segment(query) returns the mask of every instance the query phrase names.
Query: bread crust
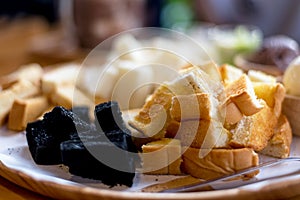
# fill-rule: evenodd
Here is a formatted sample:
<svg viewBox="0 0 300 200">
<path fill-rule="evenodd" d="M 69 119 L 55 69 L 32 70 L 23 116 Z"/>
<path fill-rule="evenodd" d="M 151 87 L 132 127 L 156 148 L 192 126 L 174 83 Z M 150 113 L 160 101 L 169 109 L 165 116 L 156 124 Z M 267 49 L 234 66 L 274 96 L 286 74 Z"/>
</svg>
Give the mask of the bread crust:
<svg viewBox="0 0 300 200">
<path fill-rule="evenodd" d="M 30 81 L 21 79 L 21 80 L 12 85 L 9 89 L 0 92 L 0 125 L 3 125 L 6 121 L 13 104 L 14 100 L 18 98 L 25 98 L 36 95 L 39 93 L 39 87 L 31 82 Z"/>
<path fill-rule="evenodd" d="M 259 162 L 259 158 L 257 154 L 253 150 L 249 148 L 231 149 L 212 149 L 205 157 L 201 158 L 199 156 L 199 149 L 188 147 L 183 154 L 183 171 L 188 174 L 192 175 L 194 177 L 203 179 L 207 180 L 219 177 L 237 172 L 237 171 L 251 167 L 257 166 Z"/>
<path fill-rule="evenodd" d="M 35 97 L 27 99 L 16 99 L 13 104 L 12 108 L 9 114 L 8 127 L 11 130 L 17 131 L 21 131 L 25 129 L 27 124 L 28 123 L 34 121 L 41 113 L 49 107 L 49 105 L 47 97 L 43 96 L 37 96 L 39 97 Z"/>
<path fill-rule="evenodd" d="M 268 144 L 260 153 L 270 156 L 276 157 L 279 158 L 286 158 L 289 156 L 290 152 L 290 147 L 292 140 L 292 132 L 290 124 L 285 115 L 282 114 L 279 118 L 278 122 L 274 130 L 274 134 L 272 138 L 269 140 Z"/>
<path fill-rule="evenodd" d="M 256 96 L 251 82 L 247 76 L 247 75 L 243 74 L 240 78 L 236 80 L 231 83 L 226 87 L 225 86 L 225 91 L 227 98 L 225 102 L 228 102 L 226 103 L 227 105 L 229 101 L 235 103 L 238 108 L 244 115 L 249 116 L 254 114 L 260 111 L 263 107 L 263 106 L 258 100 Z"/>
<path fill-rule="evenodd" d="M 281 83 L 265 83 L 259 82 L 261 83 L 254 83 L 254 91 L 258 98 L 262 99 L 266 102 L 269 107 L 273 109 L 273 111 L 278 119 L 281 114 L 282 108 L 282 103 L 284 99 L 286 92 L 285 88 L 284 87 Z"/>
<path fill-rule="evenodd" d="M 146 136 L 155 139 L 160 139 L 165 137 L 167 125 L 169 124 L 170 119 L 170 115 L 169 111 L 171 106 L 172 98 L 173 96 L 166 86 L 160 86 L 148 99 L 143 107 L 137 115 L 132 119 L 128 121 L 129 125 L 142 133 Z"/>
<path fill-rule="evenodd" d="M 260 151 L 265 148 L 268 142 L 274 134 L 274 128 L 277 123 L 277 118 L 274 114 L 272 109 L 263 101 L 265 105 L 263 109 L 257 113 L 253 115 L 249 116 L 244 116 L 236 125 L 235 129 L 231 130 L 232 138 L 229 143 L 232 147 L 237 148 L 245 147 L 252 148 L 256 151 Z"/>
<path fill-rule="evenodd" d="M 182 174 L 180 167 L 182 162 L 181 155 L 181 145 L 179 140 L 175 139 L 163 138 L 163 139 L 151 142 L 146 144 L 142 146 L 142 154 L 141 154 L 143 165 L 143 169 L 144 173 L 148 174 L 157 175 L 164 175 L 168 174 L 173 175 L 178 175 Z M 147 153 L 152 153 L 148 156 Z"/>
<path fill-rule="evenodd" d="M 232 66 L 228 64 L 222 64 L 219 68 L 220 73 L 224 84 L 225 86 L 234 81 L 240 78 L 241 75 L 245 73 L 240 69 L 236 67 Z"/>
</svg>

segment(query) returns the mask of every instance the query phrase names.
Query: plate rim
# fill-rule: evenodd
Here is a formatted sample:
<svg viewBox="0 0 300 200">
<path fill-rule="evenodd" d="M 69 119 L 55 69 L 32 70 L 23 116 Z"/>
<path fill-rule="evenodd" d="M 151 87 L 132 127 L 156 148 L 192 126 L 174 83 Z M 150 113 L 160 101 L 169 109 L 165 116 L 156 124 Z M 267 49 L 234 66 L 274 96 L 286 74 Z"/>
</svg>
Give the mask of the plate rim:
<svg viewBox="0 0 300 200">
<path fill-rule="evenodd" d="M 267 184 L 260 188 L 259 193 L 257 189 L 235 188 L 222 190 L 182 193 L 155 193 L 141 192 L 119 191 L 115 191 L 107 189 L 102 189 L 81 185 L 66 185 L 61 183 L 44 180 L 39 180 L 36 176 L 31 176 L 24 171 L 8 167 L 3 161 L 0 161 L 0 175 L 6 179 L 24 188 L 39 194 L 56 199 L 87 199 L 102 198 L 114 200 L 120 199 L 129 200 L 135 199 L 154 200 L 163 199 L 167 200 L 190 199 L 196 199 L 200 200 L 209 199 L 220 199 L 229 198 L 233 199 L 238 198 L 244 198 L 261 199 L 263 196 L 265 199 L 280 198 L 288 198 L 292 196 L 300 195 L 300 191 L 296 192 L 300 185 L 300 173 L 298 177 L 289 176 L 291 180 L 283 182 L 285 183 L 279 181 Z"/>
</svg>

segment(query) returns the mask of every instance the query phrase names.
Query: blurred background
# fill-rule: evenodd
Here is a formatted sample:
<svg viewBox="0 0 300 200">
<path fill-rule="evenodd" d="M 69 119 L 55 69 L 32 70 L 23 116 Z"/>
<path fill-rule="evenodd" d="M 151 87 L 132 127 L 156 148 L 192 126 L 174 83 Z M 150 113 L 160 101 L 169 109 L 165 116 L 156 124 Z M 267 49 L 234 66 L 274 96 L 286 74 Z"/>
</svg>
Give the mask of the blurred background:
<svg viewBox="0 0 300 200">
<path fill-rule="evenodd" d="M 43 65 L 47 65 L 84 58 L 88 51 L 107 38 L 122 31 L 138 27 L 163 27 L 173 29 L 187 33 L 199 41 L 210 52 L 210 35 L 212 28 L 224 28 L 224 24 L 232 26 L 242 24 L 251 28 L 246 31 L 251 32 L 254 28 L 261 38 L 279 34 L 287 35 L 300 43 L 300 1 L 294 0 L 209 0 L 90 0 L 9 0 L 11 1 L 0 1 L 0 66 L 2 73 L 8 73 L 22 64 L 37 62 Z"/>
</svg>

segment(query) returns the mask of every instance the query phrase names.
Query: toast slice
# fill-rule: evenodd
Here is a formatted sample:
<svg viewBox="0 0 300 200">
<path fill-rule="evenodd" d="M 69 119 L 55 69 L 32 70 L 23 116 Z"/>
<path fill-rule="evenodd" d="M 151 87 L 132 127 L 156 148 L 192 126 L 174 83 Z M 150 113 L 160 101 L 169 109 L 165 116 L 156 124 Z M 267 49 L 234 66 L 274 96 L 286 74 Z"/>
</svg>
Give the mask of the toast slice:
<svg viewBox="0 0 300 200">
<path fill-rule="evenodd" d="M 51 70 L 44 74 L 41 79 L 41 84 L 42 90 L 44 94 L 50 94 L 55 91 L 57 87 L 64 85 L 75 85 L 78 74 L 79 74 L 80 68 L 79 64 L 68 64 Z"/>
<path fill-rule="evenodd" d="M 12 85 L 9 89 L 4 90 L 0 92 L 0 125 L 3 125 L 6 121 L 9 113 L 12 107 L 13 103 L 16 98 L 25 98 L 36 95 L 39 93 L 39 87 L 31 82 L 27 80 L 23 80 L 18 81 Z"/>
<path fill-rule="evenodd" d="M 226 122 L 230 124 L 234 124 L 238 122 L 241 118 L 244 115 L 249 116 L 254 114 L 260 111 L 263 107 L 262 103 L 261 102 L 256 96 L 252 83 L 248 77 L 247 75 L 243 74 L 239 78 L 234 81 L 230 83 L 225 87 L 226 99 L 223 104 L 222 107 L 226 109 Z"/>
<path fill-rule="evenodd" d="M 196 97 L 205 97 L 204 111 L 210 114 L 205 117 L 211 119 L 206 133 L 209 139 L 202 143 L 208 148 L 212 148 L 218 141 L 212 138 L 219 139 L 223 133 L 223 115 L 219 108 L 220 100 L 223 93 L 223 87 L 221 82 L 214 81 L 209 75 L 196 66 L 194 66 L 180 71 L 180 76 L 173 81 L 165 83 L 157 89 L 154 93 L 146 102 L 139 114 L 134 119 L 129 121 L 130 125 L 144 134 L 155 139 L 161 139 L 165 136 L 170 123 L 174 120 L 173 117 L 180 121 L 181 117 L 180 102 L 176 102 L 176 98 L 184 99 L 185 103 L 190 103 L 191 108 L 199 106 L 199 102 Z M 183 117 L 183 122 L 185 117 L 189 118 L 194 116 L 189 115 L 194 113 L 190 113 Z M 171 107 L 172 107 L 172 118 L 170 111 Z M 188 95 L 183 97 L 180 95 Z M 171 103 L 175 103 L 173 107 Z M 191 101 L 192 98 L 196 101 Z M 195 130 L 196 132 L 198 127 L 197 126 Z M 172 102 L 173 97 L 175 100 Z M 197 119 L 199 121 L 198 116 Z"/>
<path fill-rule="evenodd" d="M 264 103 L 264 108 L 256 114 L 249 116 L 245 116 L 237 123 L 235 128 L 231 131 L 232 137 L 229 143 L 232 147 L 236 148 L 240 148 L 245 147 L 252 148 L 256 151 L 260 151 L 265 148 L 270 140 L 274 133 L 274 128 L 277 123 L 277 118 L 274 114 L 273 110 L 263 101 Z"/>
<path fill-rule="evenodd" d="M 236 80 L 231 83 L 226 87 L 225 88 L 225 92 L 227 97 L 227 101 L 230 101 L 236 104 L 239 109 L 244 115 L 249 116 L 254 114 L 261 110 L 263 106 L 259 100 L 257 98 L 251 81 L 250 80 L 247 75 L 243 74 L 240 78 Z"/>
<path fill-rule="evenodd" d="M 7 75 L 0 77 L 0 86 L 2 86 L 2 88 L 6 88 L 15 83 L 21 80 L 21 79 L 29 81 L 36 85 L 39 85 L 41 77 L 42 77 L 43 71 L 42 67 L 38 64 L 34 63 L 30 64 L 29 64 L 21 66 L 15 71 Z"/>
<path fill-rule="evenodd" d="M 163 138 L 163 139 L 148 143 L 142 146 L 142 152 L 141 156 L 142 158 L 143 172 L 147 174 L 165 174 L 178 175 L 182 174 L 181 171 L 180 166 L 182 161 L 181 156 L 181 145 L 179 140 L 175 139 L 173 139 Z"/>
<path fill-rule="evenodd" d="M 84 93 L 74 85 L 70 85 L 68 84 L 66 85 L 59 85 L 61 86 L 55 85 L 53 86 L 53 90 L 50 95 L 49 93 L 49 98 L 50 100 L 53 105 L 62 106 L 68 109 L 71 109 L 72 107 L 79 106 L 85 106 L 89 108 L 89 117 L 94 120 L 94 114 L 93 112 L 95 104 L 92 99 Z"/>
<path fill-rule="evenodd" d="M 285 115 L 281 115 L 275 128 L 273 137 L 269 140 L 268 144 L 260 153 L 271 156 L 279 158 L 286 158 L 289 156 L 290 152 L 290 147 L 292 140 L 292 132 L 290 124 Z"/>
<path fill-rule="evenodd" d="M 171 118 L 178 122 L 188 120 L 201 120 L 199 119 L 209 120 L 211 119 L 210 112 L 211 105 L 210 101 L 210 97 L 209 94 L 205 93 L 195 93 L 197 94 L 185 95 L 181 95 L 175 96 L 172 98 L 172 102 L 170 110 L 170 114 Z"/>
<path fill-rule="evenodd" d="M 277 118 L 281 115 L 282 105 L 286 92 L 285 88 L 284 87 L 281 83 L 272 83 L 258 82 L 260 83 L 255 83 L 253 84 L 255 93 L 257 97 L 264 100 L 270 108 L 272 108 L 274 113 Z"/>
<path fill-rule="evenodd" d="M 217 134 L 208 134 L 211 128 L 214 129 L 213 127 L 214 125 L 211 120 L 208 120 L 203 119 L 199 120 L 191 120 L 179 122 L 175 121 L 172 121 L 167 129 L 167 134 L 165 134 L 169 137 L 180 139 L 181 142 L 183 146 L 190 146 L 194 148 L 201 148 L 203 144 L 207 145 L 212 146 L 215 148 L 224 148 L 228 147 L 228 143 L 231 136 L 230 132 L 223 128 L 221 133 Z"/>
<path fill-rule="evenodd" d="M 8 127 L 10 130 L 19 131 L 25 130 L 27 123 L 32 122 L 38 118 L 40 114 L 42 114 L 49 106 L 48 100 L 47 97 L 43 96 L 39 96 L 35 97 L 26 99 L 16 99 L 13 104 L 12 108 L 9 114 Z"/>
<path fill-rule="evenodd" d="M 188 147 L 184 152 L 182 157 L 183 159 L 182 167 L 184 172 L 194 177 L 203 179 L 207 180 L 220 177 L 226 175 L 231 174 L 244 169 L 251 167 L 257 166 L 259 162 L 259 158 L 257 153 L 255 153 L 253 149 L 249 148 L 231 149 L 212 149 L 205 157 L 201 158 L 199 156 L 199 149 L 195 148 Z M 250 177 L 256 174 L 249 174 Z"/>
<path fill-rule="evenodd" d="M 166 128 L 168 123 L 170 120 L 169 108 L 170 110 L 173 95 L 169 89 L 163 85 L 156 89 L 156 90 L 147 100 L 143 107 L 140 111 L 136 116 L 129 120 L 128 124 L 132 127 L 140 132 L 145 136 L 153 138 L 154 140 L 164 138 L 166 132 Z"/>
<path fill-rule="evenodd" d="M 239 79 L 244 73 L 243 70 L 240 69 L 234 66 L 228 64 L 224 64 L 219 67 L 221 68 L 219 68 L 222 79 L 223 82 L 225 86 L 234 81 Z"/>
</svg>

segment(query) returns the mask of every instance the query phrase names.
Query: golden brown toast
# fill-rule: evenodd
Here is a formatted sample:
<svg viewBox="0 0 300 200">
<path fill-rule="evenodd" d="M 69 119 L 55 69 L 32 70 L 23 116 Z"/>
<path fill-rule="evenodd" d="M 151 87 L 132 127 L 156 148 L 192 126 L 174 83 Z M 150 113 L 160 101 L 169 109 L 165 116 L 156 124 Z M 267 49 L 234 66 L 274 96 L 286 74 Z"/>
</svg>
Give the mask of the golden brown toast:
<svg viewBox="0 0 300 200">
<path fill-rule="evenodd" d="M 253 83 L 255 94 L 256 94 L 258 98 L 265 100 L 265 101 L 269 107 L 273 109 L 273 111 L 277 118 L 281 115 L 282 105 L 286 92 L 285 88 L 284 87 L 281 83 L 269 83 L 260 82 L 256 83 Z"/>
<path fill-rule="evenodd" d="M 36 96 L 38 97 L 34 97 L 26 99 L 16 99 L 13 104 L 12 108 L 9 114 L 8 127 L 11 130 L 17 131 L 21 131 L 25 129 L 27 124 L 28 123 L 33 121 L 37 119 L 42 113 L 44 111 L 49 107 L 49 105 L 47 97 L 43 96 Z"/>
<path fill-rule="evenodd" d="M 237 148 L 245 147 L 252 148 L 256 151 L 260 151 L 265 148 L 268 142 L 274 134 L 274 128 L 277 123 L 277 118 L 274 114 L 273 110 L 263 101 L 265 105 L 263 109 L 257 113 L 253 115 L 249 116 L 245 116 L 237 123 L 235 129 L 231 130 L 232 138 L 229 143 L 232 147 Z"/>
<path fill-rule="evenodd" d="M 254 114 L 261 110 L 263 106 L 260 101 L 259 102 L 256 96 L 252 83 L 248 77 L 246 76 L 248 75 L 243 74 L 240 78 L 232 82 L 228 85 L 225 88 L 225 92 L 227 97 L 227 101 L 229 101 L 235 103 L 239 109 L 244 115 L 249 116 Z"/>
<path fill-rule="evenodd" d="M 3 125 L 6 121 L 9 113 L 12 107 L 13 103 L 16 98 L 25 98 L 36 95 L 39 93 L 39 86 L 38 86 L 27 80 L 23 80 L 18 81 L 12 85 L 12 86 L 7 89 L 0 92 L 0 125 Z"/>
<path fill-rule="evenodd" d="M 234 81 L 238 79 L 244 74 L 243 70 L 240 69 L 234 66 L 227 64 L 222 64 L 219 68 L 222 79 L 223 82 L 225 86 Z"/>
<path fill-rule="evenodd" d="M 290 152 L 290 147 L 292 140 L 292 131 L 289 122 L 286 117 L 282 114 L 279 118 L 278 122 L 275 128 L 273 137 L 269 140 L 268 144 L 260 153 L 271 156 L 279 158 L 285 158 L 289 156 Z"/>
<path fill-rule="evenodd" d="M 170 109 L 173 95 L 168 88 L 163 85 L 156 89 L 156 90 L 146 102 L 142 109 L 140 111 L 133 119 L 129 120 L 129 125 L 142 133 L 146 136 L 155 139 L 160 139 L 165 137 L 166 131 L 167 126 L 170 120 L 170 116 L 169 109 Z"/>
</svg>

